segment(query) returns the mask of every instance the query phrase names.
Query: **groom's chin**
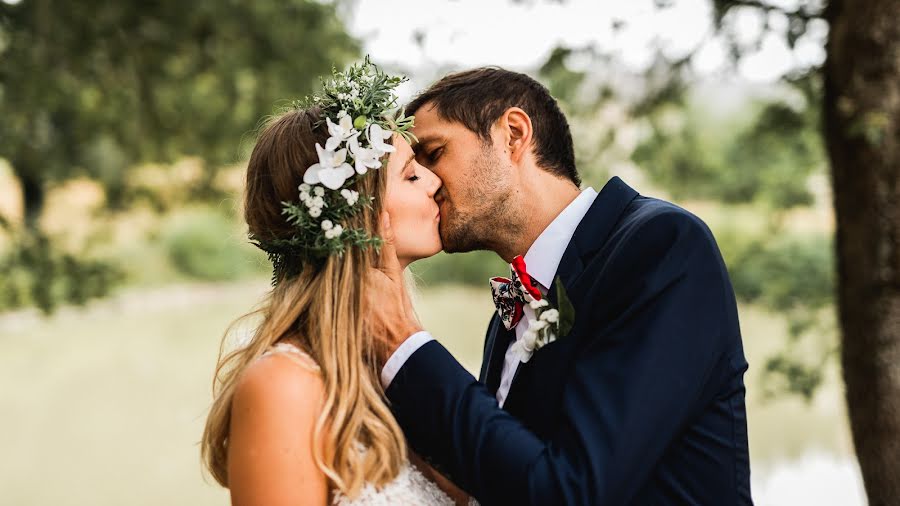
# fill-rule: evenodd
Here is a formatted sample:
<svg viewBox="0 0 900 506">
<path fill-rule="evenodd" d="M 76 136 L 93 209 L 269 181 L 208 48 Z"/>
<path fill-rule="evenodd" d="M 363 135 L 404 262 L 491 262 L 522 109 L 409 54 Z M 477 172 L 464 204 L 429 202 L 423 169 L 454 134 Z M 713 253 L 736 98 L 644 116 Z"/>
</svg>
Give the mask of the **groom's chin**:
<svg viewBox="0 0 900 506">
<path fill-rule="evenodd" d="M 442 252 L 449 254 L 460 253 L 464 253 L 479 250 L 484 248 L 472 247 L 466 244 L 462 244 L 457 242 L 442 241 Z"/>
</svg>

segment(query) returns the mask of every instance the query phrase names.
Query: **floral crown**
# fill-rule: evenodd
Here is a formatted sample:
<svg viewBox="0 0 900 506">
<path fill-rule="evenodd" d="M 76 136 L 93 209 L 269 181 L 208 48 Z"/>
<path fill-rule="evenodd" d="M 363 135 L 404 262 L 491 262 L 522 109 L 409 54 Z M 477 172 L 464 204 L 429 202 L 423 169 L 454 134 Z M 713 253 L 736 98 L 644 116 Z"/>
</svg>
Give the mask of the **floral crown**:
<svg viewBox="0 0 900 506">
<path fill-rule="evenodd" d="M 374 196 L 364 195 L 350 188 L 371 169 L 381 169 L 383 156 L 396 150 L 387 142 L 395 132 L 408 141 L 416 140 L 410 131 L 415 117 L 406 117 L 398 107 L 394 89 L 408 78 L 385 74 L 367 58 L 342 73 L 333 68 L 331 81 L 323 80 L 323 92 L 291 104 L 292 109 L 320 108 L 330 136 L 324 147 L 317 143 L 316 148 L 319 161 L 306 169 L 297 201 L 282 201 L 282 214 L 294 230 L 291 238 L 264 238 L 250 233 L 251 243 L 264 251 L 273 265 L 273 285 L 280 279 L 298 274 L 304 263 L 323 261 L 333 254 L 341 255 L 350 247 L 380 247 L 382 239 L 361 228 L 345 228 L 346 219 L 373 205 Z"/>
</svg>

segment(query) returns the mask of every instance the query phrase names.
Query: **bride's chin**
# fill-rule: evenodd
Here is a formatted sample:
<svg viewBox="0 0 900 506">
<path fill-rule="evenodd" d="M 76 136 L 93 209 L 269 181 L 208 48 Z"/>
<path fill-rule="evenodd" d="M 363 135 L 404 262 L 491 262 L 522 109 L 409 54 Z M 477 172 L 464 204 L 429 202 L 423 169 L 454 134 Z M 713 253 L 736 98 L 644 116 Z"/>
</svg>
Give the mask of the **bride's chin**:
<svg viewBox="0 0 900 506">
<path fill-rule="evenodd" d="M 442 251 L 442 245 L 440 239 L 436 240 L 436 244 L 429 248 L 424 248 L 420 251 L 410 260 L 408 265 L 417 261 L 426 259 L 434 256 Z"/>
</svg>

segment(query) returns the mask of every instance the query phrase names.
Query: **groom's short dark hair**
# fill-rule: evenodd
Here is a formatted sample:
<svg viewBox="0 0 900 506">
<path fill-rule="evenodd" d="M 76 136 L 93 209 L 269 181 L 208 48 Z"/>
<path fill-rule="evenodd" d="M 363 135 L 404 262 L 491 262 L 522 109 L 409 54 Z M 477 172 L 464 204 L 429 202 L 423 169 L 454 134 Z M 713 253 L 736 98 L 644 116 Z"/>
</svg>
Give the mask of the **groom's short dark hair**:
<svg viewBox="0 0 900 506">
<path fill-rule="evenodd" d="M 412 115 L 425 104 L 433 103 L 435 110 L 442 118 L 460 123 L 478 135 L 482 140 L 489 141 L 491 127 L 509 107 L 519 107 L 529 115 L 533 126 L 534 150 L 539 166 L 552 173 L 570 180 L 579 187 L 581 183 L 576 167 L 573 143 L 567 119 L 547 89 L 536 80 L 526 75 L 495 67 L 484 67 L 447 75 L 425 90 L 407 105 L 405 114 Z"/>
</svg>

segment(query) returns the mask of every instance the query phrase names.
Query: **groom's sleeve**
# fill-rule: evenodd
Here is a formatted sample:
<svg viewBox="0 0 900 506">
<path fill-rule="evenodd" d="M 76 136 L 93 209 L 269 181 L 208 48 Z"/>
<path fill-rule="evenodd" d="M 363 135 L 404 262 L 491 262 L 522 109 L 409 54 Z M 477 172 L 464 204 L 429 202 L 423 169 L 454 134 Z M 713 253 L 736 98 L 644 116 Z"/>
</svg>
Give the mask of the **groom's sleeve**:
<svg viewBox="0 0 900 506">
<path fill-rule="evenodd" d="M 496 399 L 435 340 L 425 344 L 409 357 L 386 391 L 396 417 L 416 451 L 485 505 L 626 504 L 648 477 L 670 443 L 711 400 L 727 369 L 729 342 L 733 343 L 733 293 L 715 242 L 705 225 L 690 214 L 672 211 L 647 219 L 598 264 L 585 266 L 597 280 L 587 297 L 576 302 L 576 326 L 580 339 L 576 362 L 557 374 L 568 374 L 563 392 L 561 422 L 550 438 L 539 438 L 520 421 L 499 407 Z"/>
</svg>

